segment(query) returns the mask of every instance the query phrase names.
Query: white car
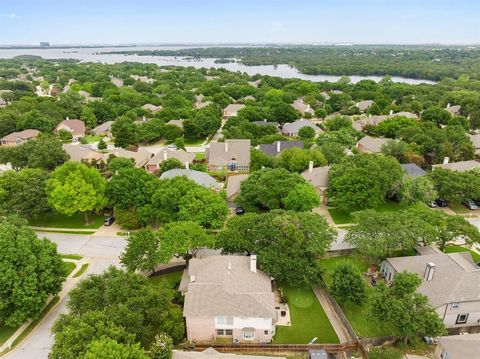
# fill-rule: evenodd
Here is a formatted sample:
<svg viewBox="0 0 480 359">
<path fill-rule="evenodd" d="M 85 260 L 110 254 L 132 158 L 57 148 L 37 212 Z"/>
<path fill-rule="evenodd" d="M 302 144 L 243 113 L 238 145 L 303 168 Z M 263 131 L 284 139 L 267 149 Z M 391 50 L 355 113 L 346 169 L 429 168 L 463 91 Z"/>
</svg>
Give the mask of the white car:
<svg viewBox="0 0 480 359">
<path fill-rule="evenodd" d="M 177 146 L 173 144 L 171 144 L 167 146 L 168 149 L 175 150 L 177 149 Z"/>
</svg>

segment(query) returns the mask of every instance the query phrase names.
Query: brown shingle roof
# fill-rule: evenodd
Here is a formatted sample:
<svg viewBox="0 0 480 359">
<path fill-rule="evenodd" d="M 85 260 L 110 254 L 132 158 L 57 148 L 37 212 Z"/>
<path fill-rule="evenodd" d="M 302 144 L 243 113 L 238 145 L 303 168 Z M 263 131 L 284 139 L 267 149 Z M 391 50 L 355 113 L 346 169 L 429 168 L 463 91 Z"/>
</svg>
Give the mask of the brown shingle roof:
<svg viewBox="0 0 480 359">
<path fill-rule="evenodd" d="M 35 129 L 27 129 L 25 130 L 11 133 L 3 137 L 1 140 L 7 142 L 14 142 L 18 139 L 25 140 L 36 138 L 40 133 L 41 132 Z"/>
</svg>

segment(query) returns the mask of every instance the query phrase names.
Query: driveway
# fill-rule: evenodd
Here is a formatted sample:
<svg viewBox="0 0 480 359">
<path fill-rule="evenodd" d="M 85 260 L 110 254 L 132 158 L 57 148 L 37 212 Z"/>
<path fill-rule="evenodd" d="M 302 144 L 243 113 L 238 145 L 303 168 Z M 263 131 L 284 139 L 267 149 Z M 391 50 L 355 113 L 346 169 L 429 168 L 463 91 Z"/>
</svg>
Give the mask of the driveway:
<svg viewBox="0 0 480 359">
<path fill-rule="evenodd" d="M 89 259 L 90 264 L 87 270 L 86 274 L 97 274 L 101 273 L 111 265 L 119 266 L 119 256 L 125 247 L 126 243 L 125 238 L 114 236 L 105 236 L 75 235 L 54 233 L 36 232 L 41 238 L 45 237 L 51 240 L 57 244 L 59 253 L 68 254 L 79 254 Z M 62 298 L 54 308 L 22 343 L 22 344 L 3 357 L 10 359 L 48 359 L 48 354 L 53 343 L 54 336 L 51 333 L 51 329 L 55 321 L 60 314 L 67 312 L 66 304 L 68 297 Z"/>
</svg>

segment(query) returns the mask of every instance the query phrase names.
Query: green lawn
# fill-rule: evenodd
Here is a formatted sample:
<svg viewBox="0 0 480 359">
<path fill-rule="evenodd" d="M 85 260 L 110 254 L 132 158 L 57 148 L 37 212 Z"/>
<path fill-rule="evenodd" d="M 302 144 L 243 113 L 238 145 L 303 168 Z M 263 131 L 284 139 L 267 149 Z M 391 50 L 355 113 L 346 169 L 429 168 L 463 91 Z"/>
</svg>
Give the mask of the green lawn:
<svg viewBox="0 0 480 359">
<path fill-rule="evenodd" d="M 184 138 L 184 144 L 187 146 L 198 146 L 205 142 L 206 138 Z"/>
<path fill-rule="evenodd" d="M 373 209 L 379 212 L 394 212 L 410 208 L 425 208 L 425 205 L 421 204 L 411 205 L 407 205 L 401 204 L 397 202 L 391 201 L 388 201 Z M 328 208 L 329 213 L 336 224 L 346 224 L 354 222 L 353 216 L 349 213 L 340 210 L 335 208 Z"/>
<path fill-rule="evenodd" d="M 274 341 L 275 344 L 283 344 L 287 343 L 296 344 L 306 344 L 316 337 L 318 343 L 338 343 L 339 340 L 335 332 L 322 307 L 316 297 L 312 289 L 299 288 L 287 285 L 280 285 L 288 302 L 292 326 L 277 326 Z"/>
<path fill-rule="evenodd" d="M 472 212 L 462 204 L 456 203 L 450 203 L 449 202 L 448 207 L 456 213 L 459 214 L 467 214 Z"/>
<path fill-rule="evenodd" d="M 67 216 L 59 214 L 55 214 L 48 216 L 43 216 L 35 218 L 29 220 L 30 225 L 40 227 L 63 228 L 73 228 L 92 229 L 96 229 L 100 227 L 103 223 L 105 217 L 98 215 L 90 214 L 89 217 L 90 224 L 87 227 L 84 223 L 84 219 L 83 214 L 77 213 L 71 216 Z"/>
<path fill-rule="evenodd" d="M 183 272 L 184 271 L 177 271 L 179 272 L 168 273 L 170 274 L 159 275 L 151 277 L 149 277 L 149 281 L 152 286 L 159 286 L 164 285 L 165 282 L 170 288 L 175 289 L 177 288 L 180 282 Z"/>
<path fill-rule="evenodd" d="M 195 160 L 199 161 L 203 161 L 205 158 L 205 153 L 197 153 L 195 156 Z"/>
<path fill-rule="evenodd" d="M 83 264 L 79 270 L 75 273 L 73 277 L 76 278 L 82 275 L 88 268 L 89 264 L 88 263 L 84 263 L 86 264 Z"/>
<path fill-rule="evenodd" d="M 60 256 L 64 259 L 68 259 L 79 260 L 83 258 L 81 255 L 75 254 L 60 254 Z"/>
<path fill-rule="evenodd" d="M 76 264 L 72 262 L 64 262 L 65 271 L 67 275 L 67 276 L 71 274 L 74 269 L 76 268 Z"/>
<path fill-rule="evenodd" d="M 369 315 L 371 308 L 369 299 L 361 306 L 358 306 L 351 303 L 343 304 L 339 302 L 339 304 L 348 320 L 358 336 L 363 337 L 374 337 L 388 335 L 388 334 L 380 328 L 380 322 L 369 317 Z M 331 274 L 337 265 L 346 261 L 350 262 L 358 271 L 362 273 L 367 271 L 369 266 L 368 262 L 362 258 L 357 256 L 347 256 L 345 257 L 334 257 L 321 260 L 321 263 L 325 269 L 325 273 L 323 274 L 323 278 L 328 287 L 331 283 Z M 367 293 L 368 299 L 373 293 L 374 290 L 369 284 L 367 287 Z"/>
<path fill-rule="evenodd" d="M 7 341 L 10 336 L 19 328 L 17 327 L 13 327 L 13 328 L 0 325 L 0 345 L 1 345 Z"/>
<path fill-rule="evenodd" d="M 86 135 L 85 138 L 86 143 L 90 144 L 91 143 L 99 142 L 102 138 L 102 136 L 88 135 Z"/>
<path fill-rule="evenodd" d="M 444 251 L 446 253 L 451 253 L 466 252 L 470 252 L 475 263 L 479 263 L 480 261 L 480 254 L 469 249 L 465 247 L 457 245 L 447 245 Z"/>
</svg>

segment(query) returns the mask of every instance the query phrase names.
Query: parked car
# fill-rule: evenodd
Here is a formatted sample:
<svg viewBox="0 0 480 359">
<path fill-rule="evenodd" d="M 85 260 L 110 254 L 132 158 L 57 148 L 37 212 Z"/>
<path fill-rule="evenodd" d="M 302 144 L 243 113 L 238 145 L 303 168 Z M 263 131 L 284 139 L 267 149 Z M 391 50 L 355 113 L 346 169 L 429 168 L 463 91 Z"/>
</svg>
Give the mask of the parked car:
<svg viewBox="0 0 480 359">
<path fill-rule="evenodd" d="M 177 146 L 175 144 L 171 144 L 167 146 L 168 149 L 175 150 L 177 149 Z"/>
<path fill-rule="evenodd" d="M 470 210 L 477 210 L 479 208 L 475 203 L 473 200 L 467 200 L 462 203 L 466 206 L 464 207 L 466 207 Z"/>
<path fill-rule="evenodd" d="M 437 203 L 434 201 L 432 201 L 426 204 L 431 208 L 435 208 L 438 207 Z"/>
<path fill-rule="evenodd" d="M 104 220 L 104 226 L 110 226 L 114 223 L 115 219 L 113 216 L 107 216 Z"/>
<path fill-rule="evenodd" d="M 474 201 L 476 205 L 480 207 L 480 199 L 475 199 L 472 201 Z"/>
<path fill-rule="evenodd" d="M 446 207 L 448 206 L 448 202 L 445 199 L 439 198 L 435 200 L 436 204 L 440 207 Z"/>
<path fill-rule="evenodd" d="M 243 207 L 237 206 L 239 207 L 236 207 L 235 211 L 236 215 L 243 215 L 245 213 L 245 209 L 244 211 Z"/>
</svg>

